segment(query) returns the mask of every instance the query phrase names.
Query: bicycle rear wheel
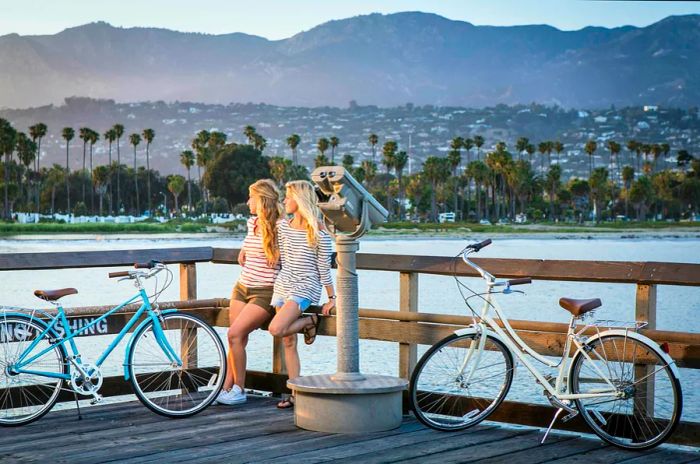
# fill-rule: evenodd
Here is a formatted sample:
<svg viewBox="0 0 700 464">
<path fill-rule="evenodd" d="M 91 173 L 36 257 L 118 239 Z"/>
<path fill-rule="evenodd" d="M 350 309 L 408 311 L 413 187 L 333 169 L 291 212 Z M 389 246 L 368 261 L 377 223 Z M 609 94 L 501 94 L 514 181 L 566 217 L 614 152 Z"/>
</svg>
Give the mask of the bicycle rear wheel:
<svg viewBox="0 0 700 464">
<path fill-rule="evenodd" d="M 224 347 L 218 335 L 212 327 L 195 316 L 183 313 L 171 313 L 162 316 L 161 324 L 166 340 L 183 362 L 182 367 L 171 361 L 156 338 L 153 323 L 149 322 L 135 334 L 128 356 L 130 378 L 135 394 L 144 405 L 156 413 L 173 418 L 187 417 L 198 413 L 211 404 L 219 393 L 225 379 L 226 360 Z"/>
<path fill-rule="evenodd" d="M 413 373 L 410 384 L 410 398 L 411 406 L 417 418 L 426 426 L 439 430 L 448 431 L 461 430 L 477 424 L 488 417 L 504 399 L 511 385 L 513 376 L 513 358 L 509 349 L 498 339 L 485 335 L 483 351 L 477 350 L 481 337 L 473 333 L 461 335 L 453 334 L 434 345 L 422 356 Z M 474 348 L 467 363 L 467 357 L 473 344 Z"/>
<path fill-rule="evenodd" d="M 603 335 L 587 344 L 586 355 L 579 351 L 572 362 L 570 381 L 571 392 L 575 394 L 603 392 L 612 389 L 607 380 L 615 386 L 615 393 L 609 396 L 576 400 L 577 407 L 583 418 L 592 430 L 604 440 L 620 448 L 642 450 L 654 447 L 664 442 L 674 430 L 680 419 L 682 408 L 682 394 L 679 380 L 662 355 L 660 349 L 651 340 L 647 342 L 624 335 Z"/>
<path fill-rule="evenodd" d="M 47 326 L 41 321 L 24 315 L 0 316 L 0 426 L 17 426 L 29 424 L 46 414 L 53 406 L 57 400 L 63 381 L 62 379 L 33 374 L 15 372 L 14 367 L 20 358 L 29 360 L 51 346 L 48 336 L 44 336 L 29 352 L 27 351 Z M 24 371 L 40 372 L 58 375 L 67 373 L 62 346 L 55 345 L 48 352 L 23 367 Z"/>
</svg>

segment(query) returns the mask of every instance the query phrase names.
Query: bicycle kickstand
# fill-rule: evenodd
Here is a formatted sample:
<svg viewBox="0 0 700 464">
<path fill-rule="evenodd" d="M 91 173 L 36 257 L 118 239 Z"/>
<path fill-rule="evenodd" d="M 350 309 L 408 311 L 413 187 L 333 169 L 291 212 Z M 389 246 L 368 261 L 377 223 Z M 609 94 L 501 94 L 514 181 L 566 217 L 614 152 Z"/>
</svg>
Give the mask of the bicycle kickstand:
<svg viewBox="0 0 700 464">
<path fill-rule="evenodd" d="M 78 420 L 82 420 L 81 410 L 80 407 L 77 393 L 75 391 L 73 392 L 76 404 L 78 416 Z"/>
<path fill-rule="evenodd" d="M 540 444 L 544 444 L 545 440 L 547 439 L 548 435 L 550 432 L 556 421 L 560 415 L 564 410 L 563 408 L 558 408 L 554 415 L 554 416 L 542 439 Z"/>
</svg>

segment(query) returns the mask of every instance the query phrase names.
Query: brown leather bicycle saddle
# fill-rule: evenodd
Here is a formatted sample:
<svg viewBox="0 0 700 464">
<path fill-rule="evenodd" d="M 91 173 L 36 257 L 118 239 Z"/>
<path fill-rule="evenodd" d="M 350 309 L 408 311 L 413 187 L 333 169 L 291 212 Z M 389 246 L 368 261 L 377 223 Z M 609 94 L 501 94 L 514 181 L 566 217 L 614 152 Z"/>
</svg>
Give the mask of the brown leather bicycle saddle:
<svg viewBox="0 0 700 464">
<path fill-rule="evenodd" d="M 561 307 L 568 311 L 573 315 L 577 317 L 581 316 L 601 306 L 603 304 L 599 298 L 591 299 L 582 299 L 560 298 L 559 303 Z"/>
<path fill-rule="evenodd" d="M 42 299 L 49 301 L 55 301 L 59 299 L 64 296 L 76 294 L 78 293 L 77 289 L 73 288 L 62 288 L 64 289 L 50 290 L 35 290 L 34 295 Z"/>
</svg>

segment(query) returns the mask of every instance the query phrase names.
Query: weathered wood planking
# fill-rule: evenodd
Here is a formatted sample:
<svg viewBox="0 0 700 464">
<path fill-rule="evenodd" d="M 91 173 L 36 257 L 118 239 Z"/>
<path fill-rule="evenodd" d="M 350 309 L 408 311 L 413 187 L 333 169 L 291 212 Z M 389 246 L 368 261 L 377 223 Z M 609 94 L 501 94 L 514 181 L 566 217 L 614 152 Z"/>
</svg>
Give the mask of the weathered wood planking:
<svg viewBox="0 0 700 464">
<path fill-rule="evenodd" d="M 163 248 L 128 250 L 83 251 L 79 252 L 5 253 L 0 255 L 0 271 L 19 270 L 33 270 L 105 267 L 130 266 L 137 262 L 147 262 L 151 260 L 157 260 L 168 264 L 181 263 L 208 262 L 212 260 L 212 247 L 191 247 L 189 248 Z"/>
</svg>

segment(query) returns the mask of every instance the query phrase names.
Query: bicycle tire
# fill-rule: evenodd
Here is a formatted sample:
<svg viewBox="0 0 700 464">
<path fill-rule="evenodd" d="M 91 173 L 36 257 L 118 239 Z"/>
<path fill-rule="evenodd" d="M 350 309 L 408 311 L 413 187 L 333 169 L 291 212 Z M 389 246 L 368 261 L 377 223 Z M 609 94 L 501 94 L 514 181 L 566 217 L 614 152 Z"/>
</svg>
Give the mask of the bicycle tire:
<svg viewBox="0 0 700 464">
<path fill-rule="evenodd" d="M 184 365 L 178 367 L 168 360 L 163 350 L 153 336 L 153 322 L 146 323 L 135 335 L 127 357 L 130 380 L 134 392 L 140 401 L 153 412 L 171 418 L 180 418 L 189 417 L 202 411 L 212 403 L 221 390 L 225 378 L 226 358 L 224 347 L 217 333 L 210 325 L 193 315 L 177 312 L 163 315 L 160 320 L 165 334 L 174 350 L 180 355 L 183 345 L 182 329 L 191 329 L 197 331 L 197 353 L 212 354 L 211 360 L 216 364 L 204 368 L 188 369 Z M 149 368 L 154 365 L 168 366 L 167 370 L 154 372 Z M 153 357 L 151 362 L 143 359 L 148 356 L 149 351 Z M 154 384 L 164 389 L 160 390 L 152 388 Z M 187 342 L 187 346 L 193 344 L 191 340 Z M 179 335 L 175 335 L 174 331 L 179 331 Z"/>
<path fill-rule="evenodd" d="M 63 379 L 26 374 L 10 374 L 9 367 L 19 354 L 25 351 L 20 344 L 16 347 L 9 347 L 9 343 L 20 343 L 27 340 L 28 336 L 32 330 L 37 336 L 48 327 L 43 321 L 28 316 L 18 315 L 0 317 L 0 392 L 0 426 L 10 427 L 26 425 L 39 419 L 49 412 L 56 403 L 63 383 Z M 48 372 L 63 374 L 67 374 L 65 348 L 54 344 L 54 348 L 29 366 Z M 33 348 L 32 353 L 37 354 L 52 344 L 46 333 L 41 342 Z M 10 413 L 16 413 L 20 417 L 13 419 L 7 418 Z M 32 380 L 45 379 L 45 383 L 37 383 Z M 41 401 L 43 405 L 28 404 L 37 401 Z M 17 324 L 24 324 L 26 328 L 21 330 Z M 25 339 L 13 341 L 19 335 Z M 30 382 L 26 385 L 22 385 L 23 382 Z M 22 409 L 28 410 L 23 414 Z M 24 401 L 27 405 L 23 406 Z"/>
<path fill-rule="evenodd" d="M 653 342 L 618 334 L 603 335 L 587 343 L 586 351 L 606 360 L 598 360 L 596 366 L 603 374 L 607 373 L 622 397 L 608 400 L 591 398 L 574 400 L 579 412 L 592 431 L 606 442 L 623 449 L 640 450 L 650 449 L 666 441 L 676 428 L 681 417 L 683 402 L 680 381 L 661 354 L 660 348 Z M 572 361 L 569 377 L 570 391 L 576 394 L 599 389 L 604 381 L 589 359 L 580 350 Z M 649 416 L 649 405 L 654 405 L 654 412 Z M 671 393 L 670 408 L 667 393 Z"/>
<path fill-rule="evenodd" d="M 433 345 L 421 358 L 412 374 L 409 389 L 410 406 L 419 421 L 430 428 L 443 431 L 452 431 L 463 430 L 479 423 L 492 414 L 505 398 L 512 384 L 514 366 L 512 354 L 506 345 L 498 339 L 487 334 L 483 352 L 478 361 L 479 365 L 474 368 L 474 375 L 481 375 L 481 369 L 490 369 L 492 375 L 486 379 L 478 377 L 471 379 L 469 385 L 464 384 L 464 372 L 470 371 L 474 358 L 472 358 L 468 367 L 462 368 L 467 344 L 478 340 L 476 332 L 462 335 L 453 334 Z M 490 400 L 483 395 L 490 389 L 486 382 L 478 381 L 494 379 L 497 391 Z M 437 357 L 443 355 L 448 363 L 452 357 L 452 365 L 446 370 L 439 366 Z M 447 373 L 448 381 L 436 384 L 436 377 L 442 373 Z M 449 348 L 462 350 L 452 355 L 446 352 Z M 448 369 L 455 369 L 459 372 L 454 379 Z M 468 395 L 472 385 L 475 395 Z M 430 363 L 434 361 L 437 365 L 434 369 Z M 448 391 L 442 391 L 446 386 Z"/>
</svg>

